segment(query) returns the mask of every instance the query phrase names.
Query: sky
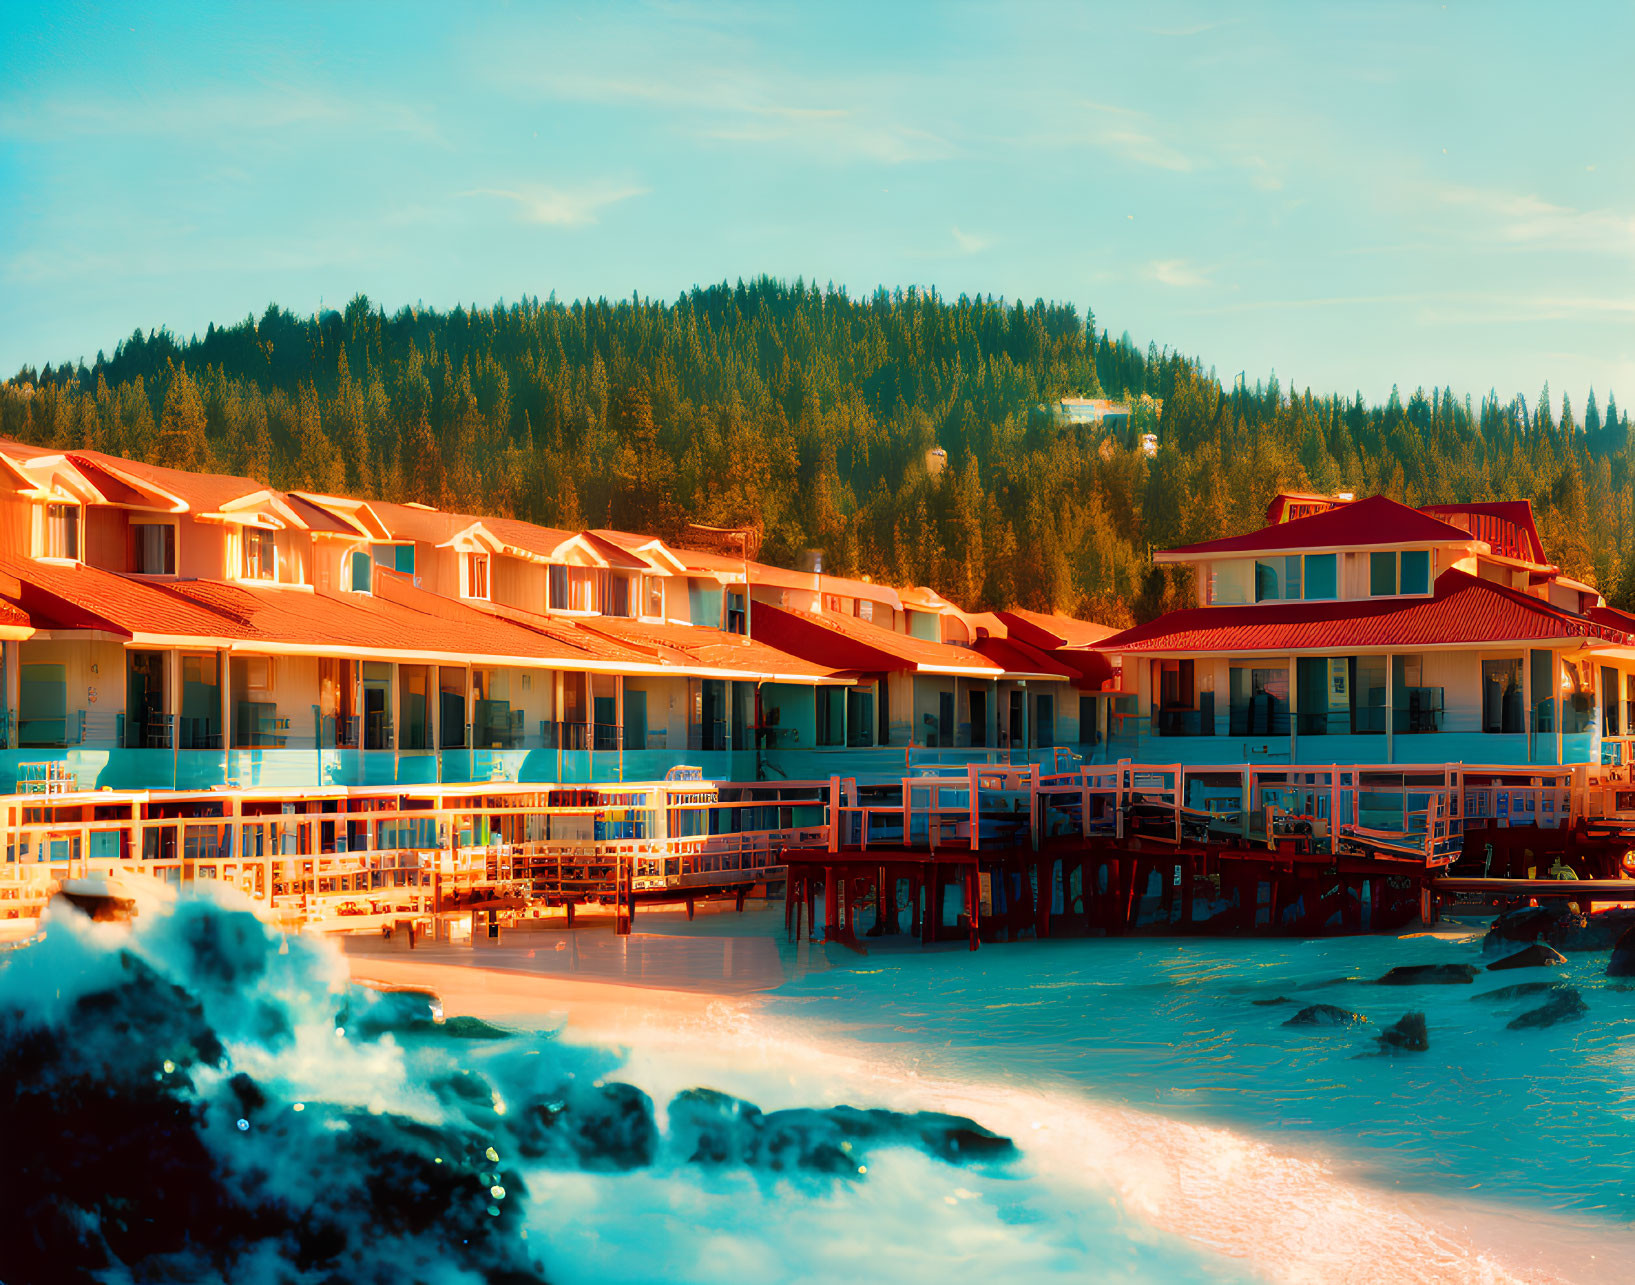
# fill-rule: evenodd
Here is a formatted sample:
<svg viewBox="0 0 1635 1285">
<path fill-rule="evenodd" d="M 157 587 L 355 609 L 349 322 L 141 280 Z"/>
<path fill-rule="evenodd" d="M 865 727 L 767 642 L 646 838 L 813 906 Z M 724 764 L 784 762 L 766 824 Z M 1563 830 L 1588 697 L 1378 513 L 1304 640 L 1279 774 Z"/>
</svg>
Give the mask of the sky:
<svg viewBox="0 0 1635 1285">
<path fill-rule="evenodd" d="M 1393 385 L 1536 397 L 1545 380 L 1582 410 L 1586 391 L 1635 393 L 1635 5 L 1463 3 L 1316 5 L 953 3 L 461 5 L 31 5 L 0 0 L 0 371 L 94 357 L 141 327 L 187 335 L 279 305 L 305 315 L 363 294 L 386 307 L 488 304 L 533 295 L 673 298 L 693 285 L 771 274 L 871 292 L 879 285 L 1074 303 L 1107 329 L 1199 357 L 1221 376 L 1384 399 Z"/>
</svg>

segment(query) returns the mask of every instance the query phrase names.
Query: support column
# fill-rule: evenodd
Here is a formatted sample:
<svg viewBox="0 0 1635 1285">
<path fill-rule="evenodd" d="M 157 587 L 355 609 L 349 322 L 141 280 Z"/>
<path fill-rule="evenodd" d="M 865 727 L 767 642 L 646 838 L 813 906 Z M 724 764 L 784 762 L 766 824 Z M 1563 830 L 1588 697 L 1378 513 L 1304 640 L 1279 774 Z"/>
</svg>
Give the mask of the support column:
<svg viewBox="0 0 1635 1285">
<path fill-rule="evenodd" d="M 624 708 L 624 676 L 618 673 L 615 677 L 615 728 L 614 733 L 618 749 L 618 779 L 622 783 L 624 779 L 624 729 L 625 725 Z"/>
<path fill-rule="evenodd" d="M 223 784 L 230 785 L 234 783 L 233 761 L 234 739 L 232 689 L 231 650 L 223 649 L 218 652 L 221 698 L 221 717 L 223 756 Z M 270 866 L 268 893 L 270 899 Z"/>
<path fill-rule="evenodd" d="M 181 660 L 179 649 L 171 648 L 165 654 L 166 677 L 165 706 L 172 751 L 172 790 L 178 788 L 179 770 Z M 130 719 L 130 712 L 127 708 L 127 725 Z M 127 698 L 129 686 L 126 682 Z"/>
<path fill-rule="evenodd" d="M 1289 761 L 1291 765 L 1298 761 L 1298 722 L 1299 704 L 1298 659 L 1291 655 L 1287 660 L 1288 670 L 1289 714 Z"/>
<path fill-rule="evenodd" d="M 1386 752 L 1385 759 L 1387 763 L 1395 763 L 1394 746 L 1394 672 L 1395 668 L 1394 655 L 1386 654 L 1386 675 L 1384 727 Z M 1531 737 L 1529 737 L 1529 757 L 1531 757 Z"/>
</svg>

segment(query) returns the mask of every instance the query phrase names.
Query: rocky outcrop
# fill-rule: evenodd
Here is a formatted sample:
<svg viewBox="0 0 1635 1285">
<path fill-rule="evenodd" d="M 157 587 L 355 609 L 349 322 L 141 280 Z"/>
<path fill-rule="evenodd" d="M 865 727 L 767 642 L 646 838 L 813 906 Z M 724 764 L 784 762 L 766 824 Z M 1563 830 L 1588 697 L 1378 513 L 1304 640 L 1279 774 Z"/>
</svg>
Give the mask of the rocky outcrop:
<svg viewBox="0 0 1635 1285">
<path fill-rule="evenodd" d="M 1397 1023 L 1383 1031 L 1377 1037 L 1383 1051 L 1426 1051 L 1429 1046 L 1425 1015 L 1421 1012 L 1411 1012 L 1404 1015 Z"/>
<path fill-rule="evenodd" d="M 1544 905 L 1522 907 L 1505 912 L 1494 920 L 1483 940 L 1484 955 L 1503 955 L 1522 945 L 1541 940 L 1563 952 L 1587 952 L 1611 949 L 1621 934 L 1635 923 L 1635 909 L 1619 907 L 1609 909 L 1587 916 L 1574 912 L 1565 901 L 1554 901 Z M 1632 900 L 1635 900 L 1635 884 L 1632 884 Z"/>
<path fill-rule="evenodd" d="M 1480 971 L 1475 966 L 1467 964 L 1426 964 L 1394 967 L 1376 981 L 1380 985 L 1471 984 Z"/>
<path fill-rule="evenodd" d="M 1368 1024 L 1369 1020 L 1365 1015 L 1328 1004 L 1317 1004 L 1305 1008 L 1283 1023 L 1284 1026 L 1310 1026 L 1333 1027 Z"/>
<path fill-rule="evenodd" d="M 1544 937 L 1549 937 L 1563 918 L 1571 916 L 1565 902 L 1556 901 L 1537 906 L 1525 906 L 1505 911 L 1495 918 L 1483 940 L 1483 954 L 1503 954 Z"/>
<path fill-rule="evenodd" d="M 1507 1024 L 1508 1030 L 1532 1029 L 1549 1027 L 1564 1021 L 1575 1020 L 1588 1012 L 1588 1007 L 1577 990 L 1570 987 L 1562 987 L 1553 993 L 1548 1001 L 1540 1007 L 1520 1015 Z"/>
<path fill-rule="evenodd" d="M 1558 967 L 1567 964 L 1566 956 L 1543 942 L 1536 942 L 1486 965 L 1488 971 L 1536 967 Z"/>
<path fill-rule="evenodd" d="M 1280 995 L 1275 997 L 1257 999 L 1250 1001 L 1256 1006 L 1273 1006 L 1287 1004 L 1294 1002 L 1290 997 Z"/>
<path fill-rule="evenodd" d="M 1635 976 L 1635 926 L 1630 926 L 1620 935 L 1612 949 L 1612 953 L 1606 971 L 1608 976 Z"/>
<path fill-rule="evenodd" d="M 1474 1001 L 1507 1002 L 1557 989 L 1563 983 L 1551 981 L 1531 981 L 1479 993 L 1469 997 Z"/>
</svg>

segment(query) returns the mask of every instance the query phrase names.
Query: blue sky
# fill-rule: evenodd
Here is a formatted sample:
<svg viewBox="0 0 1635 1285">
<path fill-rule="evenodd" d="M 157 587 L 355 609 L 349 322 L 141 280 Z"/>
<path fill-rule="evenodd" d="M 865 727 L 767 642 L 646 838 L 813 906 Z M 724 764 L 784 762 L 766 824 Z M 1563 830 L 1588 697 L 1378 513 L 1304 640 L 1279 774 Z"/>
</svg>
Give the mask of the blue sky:
<svg viewBox="0 0 1635 1285">
<path fill-rule="evenodd" d="M 1222 373 L 1384 397 L 1392 383 L 1535 395 L 1546 378 L 1581 410 L 1587 387 L 1635 396 L 1635 7 L 1476 4 L 1260 5 L 839 4 L 787 6 L 674 3 L 595 5 L 25 6 L 0 3 L 0 369 L 96 355 L 139 326 L 187 334 L 279 303 L 304 314 L 363 292 L 390 308 L 550 295 L 673 296 L 694 284 L 768 273 L 872 290 L 878 283 L 1075 301 L 1112 330 L 1198 354 Z"/>
</svg>

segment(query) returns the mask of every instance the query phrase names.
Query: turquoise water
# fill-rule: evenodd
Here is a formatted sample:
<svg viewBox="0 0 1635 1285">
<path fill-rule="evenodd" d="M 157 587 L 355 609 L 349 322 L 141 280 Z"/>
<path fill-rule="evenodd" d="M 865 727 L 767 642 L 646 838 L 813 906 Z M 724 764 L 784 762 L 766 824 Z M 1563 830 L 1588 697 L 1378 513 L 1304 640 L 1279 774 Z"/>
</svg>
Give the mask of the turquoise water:
<svg viewBox="0 0 1635 1285">
<path fill-rule="evenodd" d="M 1467 930 L 1400 938 L 1358 937 L 1308 941 L 1115 939 L 1024 941 L 966 951 L 880 951 L 792 981 L 773 994 L 771 1012 L 828 1037 L 865 1043 L 882 1066 L 1070 1093 L 1189 1121 L 1213 1123 L 1318 1151 L 1370 1183 L 1401 1191 L 1467 1196 L 1628 1225 L 1635 1212 L 1635 995 L 1604 976 L 1608 953 L 1573 954 L 1566 968 L 1484 971 L 1473 985 L 1379 986 L 1370 981 L 1397 964 L 1486 963 L 1479 946 L 1485 921 L 1471 920 Z M 1590 1010 L 1582 1019 L 1539 1030 L 1508 1030 L 1505 1024 L 1546 997 L 1484 1003 L 1482 994 L 1544 976 L 1577 985 Z M 1380 1056 L 1374 1034 L 1412 1009 L 1426 1013 L 1430 1048 L 1424 1052 Z M 1360 1028 L 1284 1027 L 1299 1008 L 1318 1002 L 1360 1012 L 1373 1022 Z"/>
</svg>

